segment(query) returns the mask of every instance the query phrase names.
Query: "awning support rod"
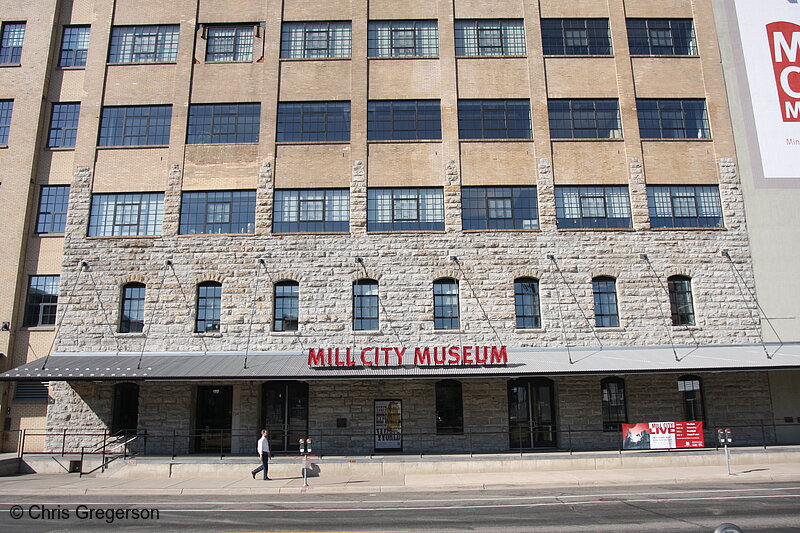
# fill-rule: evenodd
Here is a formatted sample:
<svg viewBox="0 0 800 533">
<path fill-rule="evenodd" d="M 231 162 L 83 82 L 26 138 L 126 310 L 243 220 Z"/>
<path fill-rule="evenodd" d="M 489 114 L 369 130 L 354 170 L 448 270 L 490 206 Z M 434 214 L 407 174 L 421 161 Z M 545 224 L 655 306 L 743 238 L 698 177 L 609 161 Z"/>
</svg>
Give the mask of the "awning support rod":
<svg viewBox="0 0 800 533">
<path fill-rule="evenodd" d="M 259 293 L 260 270 L 262 265 L 266 271 L 265 259 L 259 258 L 256 268 L 255 277 L 255 287 L 252 304 L 251 313 L 248 326 L 245 354 L 242 368 L 247 369 L 247 364 L 248 360 L 251 336 L 253 322 L 255 314 L 257 301 Z"/>
<path fill-rule="evenodd" d="M 45 369 L 51 353 L 52 353 L 57 336 L 57 332 L 59 331 L 70 305 L 82 272 L 89 269 L 89 264 L 85 261 L 81 261 L 79 264 L 79 269 L 75 281 L 67 299 L 60 317 L 56 325 L 56 331 L 53 335 L 50 348 L 44 358 L 41 370 Z"/>
<path fill-rule="evenodd" d="M 160 301 L 160 293 L 165 283 L 166 277 L 166 272 L 162 276 L 161 283 L 156 290 L 156 296 L 151 315 L 154 320 L 145 321 L 145 329 L 143 332 L 144 337 L 139 357 L 137 363 L 137 370 L 141 370 L 141 362 L 145 351 L 147 340 L 149 335 L 149 331 L 157 315 L 158 305 Z M 169 268 L 173 263 L 168 259 L 165 263 L 165 267 Z"/>
<path fill-rule="evenodd" d="M 603 344 L 596 330 L 588 318 L 575 294 L 559 266 L 555 257 L 553 254 L 548 254 L 547 257 L 553 264 L 560 276 L 561 280 L 566 287 L 569 293 L 581 314 L 599 345 L 601 350 L 603 349 Z"/>
<path fill-rule="evenodd" d="M 667 333 L 670 345 L 676 362 L 681 361 L 677 354 L 670 328 L 667 322 L 658 288 L 654 283 L 653 287 L 658 303 L 658 308 Z M 651 263 L 647 254 L 646 253 L 639 254 L 639 258 L 645 261 L 648 266 L 653 278 L 657 281 L 659 286 L 666 291 L 667 296 L 669 296 L 669 290 L 663 286 L 660 278 Z"/>
</svg>

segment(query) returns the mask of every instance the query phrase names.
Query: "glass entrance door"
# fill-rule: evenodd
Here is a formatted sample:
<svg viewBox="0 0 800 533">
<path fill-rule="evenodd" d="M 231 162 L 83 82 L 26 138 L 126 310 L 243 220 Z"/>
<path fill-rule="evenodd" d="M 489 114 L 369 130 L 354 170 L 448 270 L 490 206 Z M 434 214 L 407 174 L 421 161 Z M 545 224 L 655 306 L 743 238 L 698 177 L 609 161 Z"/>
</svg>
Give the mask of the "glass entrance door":
<svg viewBox="0 0 800 533">
<path fill-rule="evenodd" d="M 545 378 L 522 378 L 508 381 L 509 431 L 509 445 L 511 449 L 526 449 L 556 446 L 556 424 L 553 381 Z"/>
<path fill-rule="evenodd" d="M 296 451 L 299 439 L 307 437 L 308 427 L 308 384 L 294 381 L 275 381 L 262 384 L 262 409 L 265 426 L 268 430 L 271 450 L 279 452 L 288 451 Z"/>
<path fill-rule="evenodd" d="M 195 452 L 204 453 L 230 453 L 231 445 L 232 413 L 232 406 L 233 390 L 232 386 L 198 386 L 197 391 L 196 430 L 194 446 Z"/>
</svg>

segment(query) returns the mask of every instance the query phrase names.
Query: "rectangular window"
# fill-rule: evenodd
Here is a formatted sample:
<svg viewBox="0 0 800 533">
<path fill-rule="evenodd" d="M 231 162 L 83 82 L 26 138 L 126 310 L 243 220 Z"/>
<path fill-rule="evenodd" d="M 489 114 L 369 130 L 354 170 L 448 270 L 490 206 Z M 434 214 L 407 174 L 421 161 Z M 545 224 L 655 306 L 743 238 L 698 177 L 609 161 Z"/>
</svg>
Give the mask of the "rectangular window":
<svg viewBox="0 0 800 533">
<path fill-rule="evenodd" d="M 255 233 L 255 213 L 256 195 L 254 190 L 237 191 L 183 192 L 182 197 L 179 234 L 230 234 Z"/>
<path fill-rule="evenodd" d="M 622 139 L 622 132 L 618 100 L 614 99 L 549 99 L 548 104 L 549 121 L 551 138 L 558 139 L 582 139 L 587 138 L 596 139 Z"/>
<path fill-rule="evenodd" d="M 691 56 L 698 54 L 692 19 L 627 19 L 627 29 L 629 46 L 631 55 L 676 55 Z"/>
<path fill-rule="evenodd" d="M 618 307 L 616 291 L 616 279 L 609 277 L 596 277 L 592 281 L 594 305 L 595 327 L 619 327 L 619 322 Z"/>
<path fill-rule="evenodd" d="M 254 31 L 255 26 L 251 24 L 239 24 L 235 25 L 211 25 L 206 28 L 206 54 L 205 61 L 210 62 L 247 62 L 252 61 L 253 53 Z"/>
<path fill-rule="evenodd" d="M 376 101 L 368 101 L 368 141 L 391 140 L 441 140 L 441 121 L 440 102 L 436 100 L 408 100 Z"/>
<path fill-rule="evenodd" d="M 99 141 L 99 146 L 133 146 L 156 145 L 169 145 L 172 105 L 153 105 L 151 106 L 128 106 L 102 107 Z"/>
<path fill-rule="evenodd" d="M 294 281 L 283 281 L 275 284 L 274 291 L 274 310 L 273 331 L 298 331 L 299 323 L 299 283 Z"/>
<path fill-rule="evenodd" d="M 349 189 L 314 189 L 282 190 L 275 190 L 273 232 L 278 233 L 309 232 L 349 232 Z"/>
<path fill-rule="evenodd" d="M 718 186 L 647 186 L 648 205 L 651 227 L 656 228 L 719 228 L 723 227 L 722 211 Z"/>
<path fill-rule="evenodd" d="M 93 194 L 92 199 L 88 237 L 103 236 L 154 236 L 161 235 L 162 230 L 164 193 L 128 193 L 126 194 Z"/>
<path fill-rule="evenodd" d="M 458 115 L 459 139 L 530 139 L 532 135 L 531 124 L 530 101 L 526 99 L 493 99 L 489 100 L 458 100 Z"/>
<path fill-rule="evenodd" d="M 210 332 L 220 332 L 221 318 L 222 285 L 216 282 L 203 282 L 197 286 L 197 303 L 195 331 L 199 333 Z"/>
<path fill-rule="evenodd" d="M 641 138 L 646 139 L 710 139 L 710 129 L 704 99 L 637 99 L 638 118 Z"/>
<path fill-rule="evenodd" d="M 33 275 L 29 279 L 26 311 L 24 323 L 25 327 L 51 326 L 56 324 L 56 318 L 59 284 L 60 277 L 56 275 Z"/>
<path fill-rule="evenodd" d="M 541 19 L 543 50 L 545 55 L 611 55 L 612 51 L 608 19 Z"/>
<path fill-rule="evenodd" d="M 522 56 L 526 55 L 524 23 L 522 19 L 493 20 L 489 19 L 455 20 L 455 43 L 457 56 Z"/>
<path fill-rule="evenodd" d="M 327 142 L 350 141 L 350 102 L 280 102 L 278 106 L 277 142 Z"/>
<path fill-rule="evenodd" d="M 0 146 L 8 145 L 9 132 L 13 109 L 13 100 L 0 100 Z"/>
<path fill-rule="evenodd" d="M 447 329 L 459 329 L 460 325 L 459 288 L 458 281 L 450 278 L 444 278 L 434 281 L 433 285 L 434 293 L 434 329 L 438 330 Z"/>
<path fill-rule="evenodd" d="M 88 51 L 90 31 L 90 26 L 65 26 L 63 31 L 61 47 L 59 59 L 59 67 L 81 67 L 86 65 L 86 60 Z"/>
<path fill-rule="evenodd" d="M 191 104 L 189 110 L 187 144 L 249 143 L 259 142 L 260 112 L 260 103 L 233 103 L 231 104 Z"/>
<path fill-rule="evenodd" d="M 519 187 L 462 187 L 462 226 L 464 230 L 501 229 L 538 229 L 538 216 L 536 188 L 531 186 L 521 186 Z"/>
<path fill-rule="evenodd" d="M 281 58 L 291 59 L 302 58 L 322 59 L 349 58 L 351 54 L 351 21 L 339 21 L 335 22 L 283 22 L 281 41 Z"/>
<path fill-rule="evenodd" d="M 145 297 L 146 285 L 139 283 L 129 283 L 124 286 L 122 292 L 122 305 L 119 332 L 124 333 L 135 333 L 144 331 L 144 319 Z"/>
<path fill-rule="evenodd" d="M 117 26 L 112 27 L 108 63 L 140 63 L 163 62 L 175 62 L 177 58 L 180 26 L 176 25 Z"/>
<path fill-rule="evenodd" d="M 44 402 L 48 401 L 49 395 L 49 382 L 33 381 L 20 381 L 16 383 L 14 396 L 14 400 L 19 401 L 39 401 Z"/>
<path fill-rule="evenodd" d="M 80 103 L 54 103 L 52 109 L 51 119 L 48 140 L 48 148 L 54 148 L 75 147 L 80 110 Z"/>
<path fill-rule="evenodd" d="M 588 228 L 631 228 L 631 214 L 628 188 L 624 186 L 555 186 L 557 227 L 561 229 Z"/>
<path fill-rule="evenodd" d="M 63 233 L 65 229 L 70 187 L 66 185 L 60 185 L 58 186 L 42 186 L 41 191 L 37 219 L 36 234 L 59 233 Z"/>
<path fill-rule="evenodd" d="M 26 26 L 25 22 L 3 22 L 0 28 L 0 64 L 20 64 L 23 44 Z"/>
<path fill-rule="evenodd" d="M 444 231 L 444 200 L 442 188 L 369 188 L 368 193 L 368 218 L 367 227 L 368 231 Z"/>
<path fill-rule="evenodd" d="M 433 20 L 416 21 L 412 20 L 402 20 L 398 21 L 370 21 L 368 29 L 368 57 L 437 57 L 439 53 L 438 34 L 438 28 L 437 21 Z"/>
</svg>

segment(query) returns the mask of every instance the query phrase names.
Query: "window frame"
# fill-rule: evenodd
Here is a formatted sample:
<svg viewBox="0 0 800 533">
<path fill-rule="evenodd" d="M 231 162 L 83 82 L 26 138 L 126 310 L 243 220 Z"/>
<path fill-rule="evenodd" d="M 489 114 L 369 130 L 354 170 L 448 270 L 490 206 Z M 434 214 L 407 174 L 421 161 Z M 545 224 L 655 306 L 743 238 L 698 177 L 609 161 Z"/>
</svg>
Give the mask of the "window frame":
<svg viewBox="0 0 800 533">
<path fill-rule="evenodd" d="M 190 104 L 188 115 L 186 145 L 208 144 L 255 144 L 259 142 L 261 107 L 260 102 L 244 102 L 242 103 L 224 103 Z"/>
<path fill-rule="evenodd" d="M 517 330 L 541 329 L 542 327 L 539 280 L 532 277 L 520 277 L 514 279 L 515 326 Z M 526 290 L 526 286 L 530 286 L 530 290 Z"/>
<path fill-rule="evenodd" d="M 700 377 L 695 375 L 682 375 L 677 380 L 678 390 L 681 394 L 681 401 L 683 409 L 683 421 L 694 421 L 705 422 L 705 406 L 702 381 Z M 687 388 L 687 383 L 691 383 L 689 386 L 693 388 Z M 697 415 L 699 410 L 699 418 Z"/>
<path fill-rule="evenodd" d="M 352 289 L 353 318 L 352 325 L 354 331 L 375 331 L 380 329 L 380 314 L 379 285 L 378 281 L 368 278 L 362 278 L 353 282 Z"/>
<path fill-rule="evenodd" d="M 367 232 L 430 231 L 440 232 L 445 230 L 444 211 L 444 192 L 442 187 L 381 187 L 367 189 Z M 417 218 L 409 217 L 404 213 L 413 211 Z"/>
<path fill-rule="evenodd" d="M 533 139 L 531 116 L 531 107 L 529 99 L 459 99 L 457 104 L 459 140 L 495 140 L 499 139 L 528 140 Z M 520 113 L 524 113 L 526 117 L 521 117 Z"/>
<path fill-rule="evenodd" d="M 407 100 L 369 100 L 367 111 L 367 138 L 368 142 L 381 141 L 414 141 L 429 140 L 440 141 L 442 137 L 441 116 L 441 101 L 434 99 L 409 99 Z M 408 126 L 413 123 L 413 128 Z"/>
<path fill-rule="evenodd" d="M 342 233 L 349 232 L 350 201 L 349 194 L 349 189 L 274 189 L 272 233 Z M 304 213 L 316 212 L 319 208 L 323 209 L 321 216 L 313 219 L 304 217 Z M 318 208 L 304 208 L 304 203 L 322 203 Z M 322 195 L 321 199 L 312 195 Z M 343 213 L 345 219 L 340 218 Z"/>
<path fill-rule="evenodd" d="M 466 231 L 487 230 L 539 230 L 537 190 L 535 186 L 462 186 L 461 190 L 462 210 L 462 230 Z M 498 209 L 509 212 L 510 216 L 492 216 Z M 492 200 L 504 200 L 501 207 L 492 207 Z"/>
<path fill-rule="evenodd" d="M 456 19 L 454 24 L 455 44 L 456 57 L 527 57 L 527 47 L 524 23 L 524 19 L 519 18 L 501 19 L 476 19 Z M 481 44 L 481 38 L 490 38 L 489 31 L 495 33 L 499 38 L 499 45 Z"/>
<path fill-rule="evenodd" d="M 724 228 L 724 220 L 719 189 L 719 185 L 647 185 L 648 210 L 651 228 Z M 678 216 L 680 209 L 693 209 L 694 216 Z M 691 204 L 676 205 L 676 199 L 680 198 L 687 200 L 691 199 Z M 665 199 L 669 199 L 669 205 L 664 205 Z M 659 217 L 659 211 L 663 215 Z"/>
<path fill-rule="evenodd" d="M 458 280 L 451 278 L 440 278 L 433 281 L 433 308 L 434 330 L 460 330 L 460 293 Z"/>
<path fill-rule="evenodd" d="M 620 327 L 618 296 L 616 287 L 617 279 L 611 276 L 597 276 L 592 279 L 593 305 L 595 321 L 595 328 L 616 328 Z"/>
<path fill-rule="evenodd" d="M 119 333 L 143 333 L 145 324 L 144 317 L 146 292 L 146 284 L 139 282 L 131 282 L 124 284 L 121 291 L 120 304 L 120 310 Z"/>
<path fill-rule="evenodd" d="M 251 234 L 255 232 L 256 190 L 217 190 L 215 191 L 182 191 L 179 230 L 178 235 L 212 235 L 235 234 Z M 212 220 L 217 213 L 209 208 L 215 205 L 223 205 L 228 207 L 222 213 L 227 214 L 227 221 L 218 221 Z M 201 231 L 191 231 L 197 228 Z M 201 215 L 203 220 L 198 220 Z"/>
<path fill-rule="evenodd" d="M 91 25 L 64 25 L 62 31 L 61 42 L 59 54 L 58 68 L 80 68 L 85 67 L 87 58 L 91 32 Z M 72 34 L 72 30 L 76 30 L 73 38 Z"/>
<path fill-rule="evenodd" d="M 88 237 L 127 237 L 158 236 L 162 235 L 164 208 L 164 193 L 157 192 L 153 193 L 93 193 L 91 202 L 88 231 Z M 134 213 L 125 206 L 135 206 L 136 223 L 118 223 L 119 217 L 131 217 Z M 122 230 L 126 228 L 135 228 L 135 233 L 129 233 Z M 107 206 L 111 208 L 111 212 L 106 212 L 103 208 Z"/>
<path fill-rule="evenodd" d="M 273 293 L 273 332 L 290 332 L 299 331 L 299 282 L 292 280 L 282 280 L 274 284 Z M 283 291 L 284 288 L 289 289 L 287 293 Z"/>
<path fill-rule="evenodd" d="M 632 217 L 630 203 L 630 193 L 627 185 L 607 185 L 603 186 L 555 186 L 557 229 L 632 229 Z M 603 216 L 583 216 L 586 211 L 598 209 L 599 204 L 590 202 L 589 199 L 602 200 Z M 628 215 L 613 217 L 609 216 L 609 204 L 611 204 L 610 209 Z M 571 212 L 575 213 L 576 208 L 580 217 L 572 217 L 562 216 Z M 619 193 L 625 190 L 625 204 L 620 203 L 623 196 Z M 565 193 L 572 193 L 569 198 L 565 198 Z M 572 196 L 577 195 L 577 205 Z M 569 206 L 564 202 L 569 199 Z"/>
<path fill-rule="evenodd" d="M 195 333 L 219 333 L 221 328 L 221 313 L 222 291 L 222 283 L 215 281 L 205 281 L 197 284 L 196 295 Z"/>
<path fill-rule="evenodd" d="M 463 386 L 460 380 L 450 379 L 437 380 L 435 384 L 436 435 L 462 435 L 464 430 Z"/>
<path fill-rule="evenodd" d="M 694 309 L 693 294 L 690 276 L 674 275 L 667 278 L 667 283 L 672 321 L 672 326 L 696 326 L 696 315 Z"/>
<path fill-rule="evenodd" d="M 631 56 L 683 56 L 694 57 L 699 55 L 698 46 L 693 19 L 689 18 L 626 18 L 626 27 L 629 48 Z M 668 37 L 670 44 L 662 45 L 654 44 L 654 41 Z M 687 32 L 686 28 L 674 27 L 681 23 L 689 23 L 688 35 L 681 35 L 682 32 Z M 656 35 L 655 31 L 668 32 L 660 36 Z M 664 23 L 667 27 L 656 27 Z"/>
<path fill-rule="evenodd" d="M 712 139 L 706 99 L 701 98 L 636 98 L 638 122 L 641 140 L 673 139 L 707 141 Z M 692 117 L 691 113 L 697 113 L 698 109 L 686 108 L 693 104 L 698 104 L 702 102 L 702 112 L 700 117 Z M 695 135 L 688 134 L 695 131 Z M 657 128 L 651 125 L 658 124 Z"/>
<path fill-rule="evenodd" d="M 80 112 L 81 102 L 54 102 L 51 107 L 51 117 L 48 133 L 47 148 L 75 148 Z M 54 142 L 54 133 L 57 140 Z"/>
<path fill-rule="evenodd" d="M 540 19 L 543 50 L 543 55 L 562 56 L 613 56 L 613 49 L 609 22 L 609 18 L 592 17 L 588 18 L 544 18 Z M 570 45 L 568 31 L 581 30 L 585 31 L 585 37 L 586 44 L 578 46 Z M 606 26 L 602 27 L 600 22 L 604 22 Z M 597 27 L 590 27 L 594 22 Z"/>
<path fill-rule="evenodd" d="M 28 276 L 27 294 L 23 326 L 28 328 L 45 327 L 53 327 L 57 325 L 58 297 L 60 286 L 60 275 L 37 275 Z M 40 293 L 34 294 L 34 290 L 40 290 Z"/>
<path fill-rule="evenodd" d="M 203 26 L 203 34 L 205 41 L 205 63 L 211 63 L 227 62 L 232 63 L 251 63 L 254 55 L 257 23 L 231 23 L 229 24 L 208 24 Z M 212 49 L 217 45 L 216 40 L 233 39 L 229 47 L 233 50 L 220 52 Z M 233 35 L 211 35 L 215 32 L 233 29 Z M 244 58 L 238 55 L 243 54 Z M 249 31 L 249 36 L 245 34 Z"/>
<path fill-rule="evenodd" d="M 0 22 L 0 65 L 20 65 L 24 44 L 25 35 L 27 28 L 27 21 L 8 20 Z M 8 30 L 11 25 L 11 31 L 18 31 L 20 35 L 11 35 L 7 34 Z M 18 30 L 21 26 L 21 32 Z"/>
<path fill-rule="evenodd" d="M 37 218 L 35 232 L 36 235 L 50 234 L 64 234 L 66 223 L 66 218 L 69 206 L 69 201 L 70 185 L 45 185 L 40 187 L 39 201 L 37 211 Z"/>
<path fill-rule="evenodd" d="M 622 428 L 622 424 L 628 423 L 627 402 L 627 398 L 625 392 L 625 382 L 623 378 L 615 376 L 605 378 L 601 380 L 601 407 L 604 432 L 620 432 Z M 611 385 L 614 385 L 616 390 L 612 390 Z"/>
<path fill-rule="evenodd" d="M 351 101 L 306 101 L 304 102 L 279 102 L 278 107 L 276 131 L 276 142 L 283 143 L 349 142 L 351 131 Z M 321 127 L 321 129 L 312 130 L 313 126 Z M 291 128 L 292 124 L 300 127 Z"/>
<path fill-rule="evenodd" d="M 165 63 L 177 63 L 180 40 L 180 24 L 148 24 L 146 25 L 113 25 L 111 29 L 107 61 L 109 65 L 130 64 Z M 130 43 L 125 42 L 130 35 Z"/>
<path fill-rule="evenodd" d="M 8 145 L 8 140 L 10 133 L 10 128 L 13 115 L 14 99 L 0 99 L 0 146 L 4 146 Z"/>
<path fill-rule="evenodd" d="M 281 34 L 280 59 L 312 59 L 317 60 L 350 59 L 352 54 L 352 21 L 339 20 L 341 21 L 287 21 L 282 23 Z M 313 39 L 309 39 L 309 35 L 321 33 L 325 31 L 325 47 L 310 47 L 309 42 L 313 43 Z M 302 47 L 292 47 L 292 43 L 298 43 L 302 40 Z M 324 54 L 310 53 L 323 50 Z M 336 32 L 341 32 L 342 36 L 336 36 Z M 302 33 L 295 36 L 293 32 Z"/>
<path fill-rule="evenodd" d="M 623 134 L 618 99 L 548 99 L 548 114 L 550 135 L 552 139 L 623 139 Z M 568 125 L 569 127 L 555 128 L 556 125 Z M 611 113 L 615 114 L 614 118 L 609 117 Z"/>
<path fill-rule="evenodd" d="M 130 146 L 169 146 L 171 129 L 172 104 L 160 105 L 103 106 L 101 112 L 100 126 L 98 136 L 98 147 L 107 148 Z M 137 114 L 137 111 L 144 111 L 148 113 Z M 131 142 L 135 140 L 144 142 Z M 144 124 L 140 124 L 143 120 Z"/>
<path fill-rule="evenodd" d="M 407 20 L 369 20 L 368 25 L 368 58 L 435 58 L 439 56 L 438 19 L 409 19 Z M 412 46 L 395 46 L 395 34 L 398 31 L 412 32 L 412 42 Z M 397 53 L 397 50 L 410 50 L 412 53 Z M 427 36 L 424 33 L 432 31 L 433 37 Z M 388 47 L 383 44 L 388 39 Z M 388 32 L 387 36 L 382 35 L 383 32 Z M 427 44 L 426 39 L 431 39 Z"/>
</svg>

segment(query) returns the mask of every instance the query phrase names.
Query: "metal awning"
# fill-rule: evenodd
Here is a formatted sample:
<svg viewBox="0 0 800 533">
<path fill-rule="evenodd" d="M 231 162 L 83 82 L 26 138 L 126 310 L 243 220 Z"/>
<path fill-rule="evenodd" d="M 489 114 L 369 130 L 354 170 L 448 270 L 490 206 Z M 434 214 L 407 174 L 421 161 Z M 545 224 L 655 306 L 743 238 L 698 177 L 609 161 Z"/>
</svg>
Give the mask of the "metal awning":
<svg viewBox="0 0 800 533">
<path fill-rule="evenodd" d="M 53 353 L 47 360 L 40 359 L 0 374 L 0 380 L 10 381 L 149 380 L 185 381 L 189 380 L 344 379 L 451 377 L 509 377 L 531 375 L 629 374 L 634 373 L 764 370 L 800 368 L 800 343 L 785 344 L 677 346 L 649 346 L 588 348 L 507 348 L 508 363 L 501 365 L 359 366 L 309 367 L 307 352 L 294 351 L 270 352 L 151 352 L 144 353 L 108 352 Z"/>
</svg>

